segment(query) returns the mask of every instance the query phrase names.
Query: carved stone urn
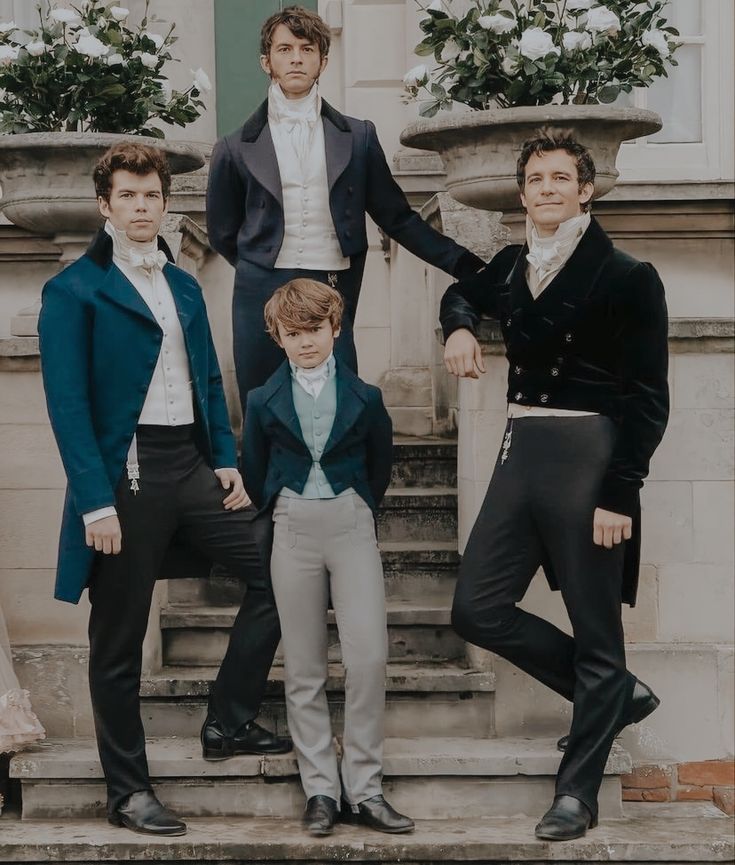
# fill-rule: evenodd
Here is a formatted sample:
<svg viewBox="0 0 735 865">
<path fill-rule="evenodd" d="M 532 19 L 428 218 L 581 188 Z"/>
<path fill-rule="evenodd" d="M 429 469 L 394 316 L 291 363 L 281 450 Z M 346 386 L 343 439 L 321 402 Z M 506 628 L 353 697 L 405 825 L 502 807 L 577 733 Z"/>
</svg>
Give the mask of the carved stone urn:
<svg viewBox="0 0 735 865">
<path fill-rule="evenodd" d="M 55 132 L 0 135 L 0 212 L 14 224 L 35 234 L 51 238 L 60 251 L 59 263 L 62 268 L 81 255 L 95 232 L 103 223 L 98 209 L 92 175 L 94 164 L 109 147 L 121 141 L 128 140 L 158 148 L 166 154 L 173 175 L 193 171 L 204 165 L 204 156 L 193 145 L 144 136 L 83 132 Z M 18 336 L 34 336 L 37 331 L 38 302 L 18 313 L 11 321 L 11 334 Z"/>
<path fill-rule="evenodd" d="M 516 163 L 522 142 L 546 126 L 569 130 L 590 150 L 596 165 L 595 197 L 601 197 L 612 189 L 617 179 L 616 158 L 622 142 L 656 132 L 663 126 L 660 117 L 652 111 L 632 108 L 613 108 L 606 105 L 550 105 L 446 113 L 431 119 L 418 121 L 408 126 L 401 135 L 401 143 L 409 147 L 439 152 L 446 171 L 446 188 L 450 195 L 461 203 L 478 209 L 509 212 L 520 210 L 520 204 L 516 179 Z"/>
</svg>

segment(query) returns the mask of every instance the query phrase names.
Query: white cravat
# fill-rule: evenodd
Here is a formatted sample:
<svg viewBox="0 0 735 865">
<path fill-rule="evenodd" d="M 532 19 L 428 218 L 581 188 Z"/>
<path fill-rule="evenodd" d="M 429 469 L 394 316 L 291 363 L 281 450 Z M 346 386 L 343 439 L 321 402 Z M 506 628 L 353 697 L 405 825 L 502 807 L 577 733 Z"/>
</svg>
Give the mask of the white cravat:
<svg viewBox="0 0 735 865">
<path fill-rule="evenodd" d="M 331 376 L 335 367 L 335 362 L 332 352 L 327 359 L 321 364 L 314 368 L 303 368 L 291 361 L 290 362 L 292 373 L 299 385 L 316 400 L 324 386 Z"/>
<path fill-rule="evenodd" d="M 268 113 L 269 121 L 276 123 L 287 132 L 286 137 L 293 149 L 299 165 L 303 171 L 308 160 L 313 136 L 317 122 L 320 118 L 321 100 L 316 82 L 307 95 L 299 99 L 288 99 L 277 83 L 271 83 L 268 93 Z"/>
<path fill-rule="evenodd" d="M 584 212 L 561 223 L 551 237 L 540 237 L 531 219 L 527 215 L 526 222 L 526 235 L 529 251 L 526 257 L 531 272 L 528 283 L 534 297 L 538 297 L 554 276 L 566 263 L 574 251 L 590 224 L 591 216 L 589 212 Z"/>
</svg>

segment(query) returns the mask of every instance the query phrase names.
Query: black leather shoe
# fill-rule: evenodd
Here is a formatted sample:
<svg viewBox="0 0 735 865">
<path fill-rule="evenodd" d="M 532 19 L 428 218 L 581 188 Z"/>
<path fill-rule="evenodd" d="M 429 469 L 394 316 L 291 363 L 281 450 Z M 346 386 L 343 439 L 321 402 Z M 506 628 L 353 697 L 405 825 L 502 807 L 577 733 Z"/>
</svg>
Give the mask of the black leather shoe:
<svg viewBox="0 0 735 865">
<path fill-rule="evenodd" d="M 356 805 L 351 805 L 344 800 L 342 802 L 342 818 L 344 822 L 364 825 L 381 832 L 392 834 L 399 834 L 413 831 L 415 825 L 413 820 L 408 817 L 397 812 L 385 799 L 381 794 L 360 802 Z"/>
<path fill-rule="evenodd" d="M 337 802 L 330 797 L 323 795 L 315 795 L 308 799 L 302 821 L 306 830 L 313 836 L 325 836 L 331 834 L 338 815 Z"/>
<path fill-rule="evenodd" d="M 186 824 L 170 811 L 162 805 L 153 792 L 148 790 L 135 792 L 126 798 L 120 806 L 108 816 L 108 821 L 113 825 L 127 828 L 137 833 L 164 836 L 175 836 L 184 835 L 187 830 Z"/>
<path fill-rule="evenodd" d="M 291 739 L 279 737 L 262 727 L 254 721 L 250 721 L 243 725 L 233 737 L 226 736 L 216 719 L 209 717 L 206 721 L 201 731 L 202 754 L 205 760 L 214 761 L 223 760 L 236 755 L 280 754 L 289 752 L 292 748 Z"/>
<path fill-rule="evenodd" d="M 615 737 L 619 736 L 626 726 L 642 721 L 654 711 L 660 704 L 660 700 L 646 684 L 640 681 L 636 681 L 629 704 L 615 732 Z M 565 751 L 569 740 L 568 734 L 559 739 L 557 743 L 558 750 Z"/>
<path fill-rule="evenodd" d="M 593 815 L 584 803 L 574 797 L 567 795 L 561 795 L 555 797 L 552 807 L 546 813 L 535 829 L 535 836 L 542 840 L 562 841 L 576 839 L 584 836 L 588 828 L 594 828 L 597 824 L 597 816 Z"/>
</svg>

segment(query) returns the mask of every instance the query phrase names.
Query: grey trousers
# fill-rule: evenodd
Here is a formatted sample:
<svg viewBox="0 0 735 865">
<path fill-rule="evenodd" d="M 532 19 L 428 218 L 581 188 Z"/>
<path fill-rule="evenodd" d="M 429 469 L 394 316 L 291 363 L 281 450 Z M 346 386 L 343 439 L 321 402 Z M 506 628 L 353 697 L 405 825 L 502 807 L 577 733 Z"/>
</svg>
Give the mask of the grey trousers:
<svg viewBox="0 0 735 865">
<path fill-rule="evenodd" d="M 311 500 L 278 496 L 274 511 L 274 538 L 271 565 L 272 583 L 280 619 L 285 660 L 285 690 L 289 728 L 296 752 L 305 796 L 325 795 L 340 802 L 340 793 L 352 805 L 381 793 L 385 698 L 385 669 L 387 658 L 387 631 L 383 574 L 371 509 L 354 493 L 331 499 Z M 345 708 L 341 781 L 327 703 L 327 611 L 330 593 L 337 623 L 345 672 Z"/>
</svg>

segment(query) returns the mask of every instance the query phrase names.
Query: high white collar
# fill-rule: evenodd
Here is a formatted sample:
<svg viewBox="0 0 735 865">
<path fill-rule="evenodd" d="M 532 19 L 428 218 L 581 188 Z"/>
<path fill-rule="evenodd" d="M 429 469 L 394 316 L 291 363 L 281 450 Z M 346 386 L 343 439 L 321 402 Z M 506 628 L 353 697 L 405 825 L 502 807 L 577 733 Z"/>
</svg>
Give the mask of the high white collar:
<svg viewBox="0 0 735 865">
<path fill-rule="evenodd" d="M 546 237 L 540 237 L 530 217 L 526 216 L 526 237 L 529 249 L 526 259 L 535 270 L 541 282 L 548 273 L 561 269 L 571 255 L 590 224 L 591 215 L 588 210 L 561 223 L 553 235 Z"/>
<path fill-rule="evenodd" d="M 312 368 L 304 368 L 289 360 L 292 375 L 299 384 L 309 393 L 316 398 L 321 391 L 325 383 L 335 375 L 336 363 L 332 352 L 319 366 Z"/>
<path fill-rule="evenodd" d="M 268 117 L 276 122 L 285 121 L 293 123 L 315 123 L 319 116 L 321 108 L 321 98 L 318 91 L 318 83 L 314 84 L 307 95 L 298 99 L 288 99 L 283 92 L 279 84 L 272 82 L 268 91 Z"/>
<path fill-rule="evenodd" d="M 115 228 L 109 220 L 106 220 L 104 228 L 105 232 L 110 235 L 113 241 L 113 254 L 121 258 L 125 259 L 129 258 L 130 251 L 133 251 L 141 255 L 145 255 L 149 253 L 158 251 L 158 236 L 154 237 L 152 240 L 143 242 L 130 239 L 127 235 L 125 231 Z"/>
</svg>

